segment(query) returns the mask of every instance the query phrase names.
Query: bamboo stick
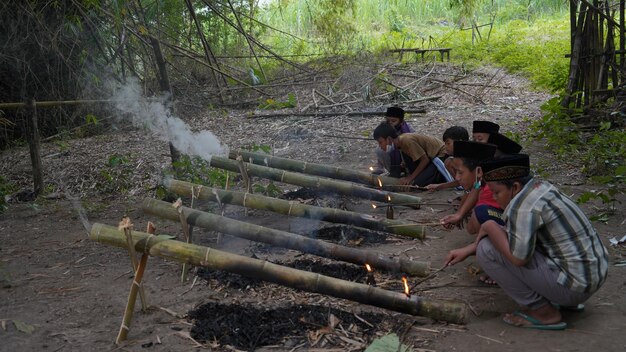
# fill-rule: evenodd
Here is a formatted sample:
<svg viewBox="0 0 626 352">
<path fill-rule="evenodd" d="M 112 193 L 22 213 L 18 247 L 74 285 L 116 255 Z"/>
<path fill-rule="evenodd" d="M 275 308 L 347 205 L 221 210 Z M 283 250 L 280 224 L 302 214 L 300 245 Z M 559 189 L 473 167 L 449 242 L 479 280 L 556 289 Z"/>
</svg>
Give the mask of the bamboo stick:
<svg viewBox="0 0 626 352">
<path fill-rule="evenodd" d="M 389 232 L 397 235 L 420 239 L 424 239 L 427 233 L 426 229 L 418 224 L 410 223 L 405 220 L 396 220 L 378 219 L 366 214 L 357 213 L 338 209 L 320 207 L 254 194 L 223 190 L 199 185 L 179 180 L 169 179 L 164 182 L 164 186 L 171 192 L 183 196 L 212 201 L 221 204 L 227 203 L 242 206 L 249 208 L 266 210 L 290 216 L 301 217 L 336 223 L 341 223 L 381 231 Z M 411 226 L 411 228 L 401 229 L 396 226 Z"/>
<path fill-rule="evenodd" d="M 124 232 L 125 237 L 128 244 L 132 243 L 132 228 L 133 224 L 130 222 L 130 218 L 125 217 L 119 222 L 118 229 Z M 129 254 L 131 261 L 133 272 L 136 276 L 139 264 L 137 260 L 137 255 L 133 246 L 128 245 L 127 248 L 128 248 Z M 139 287 L 139 292 L 142 305 L 142 311 L 146 312 L 148 307 L 145 293 L 143 287 Z"/>
<path fill-rule="evenodd" d="M 326 191 L 369 199 L 384 202 L 389 202 L 388 196 L 391 198 L 391 203 L 419 203 L 423 200 L 419 197 L 399 193 L 377 190 L 349 182 L 311 176 L 293 172 L 247 163 L 246 168 L 248 175 L 265 178 L 284 183 L 292 184 L 315 189 L 319 191 Z M 211 166 L 235 172 L 239 172 L 239 167 L 237 161 L 217 156 L 213 156 L 210 161 Z"/>
<path fill-rule="evenodd" d="M 297 160 L 272 156 L 267 154 L 252 152 L 243 150 L 231 151 L 228 158 L 236 160 L 238 156 L 242 157 L 244 161 L 254 164 L 279 169 L 342 180 L 354 182 L 379 187 L 378 179 L 385 187 L 394 185 L 398 185 L 399 178 L 377 175 L 367 172 L 350 169 L 341 168 L 322 164 L 305 162 Z"/>
<path fill-rule="evenodd" d="M 131 288 L 129 292 L 129 296 L 125 310 L 123 320 L 115 342 L 118 346 L 123 341 L 125 341 L 129 332 L 132 320 L 134 308 L 138 291 L 142 290 L 143 286 L 142 281 L 144 272 L 146 267 L 149 254 L 142 252 L 142 256 L 137 268 Z M 147 234 L 150 236 L 154 235 L 155 231 L 154 226 L 150 221 L 147 226 Z M 132 247 L 134 253 L 134 243 L 131 238 Z"/>
<path fill-rule="evenodd" d="M 179 220 L 181 224 L 184 236 L 185 236 L 186 243 L 192 243 L 192 234 L 189 230 L 189 226 L 187 222 L 186 218 L 182 210 L 182 200 L 179 198 L 173 205 L 179 215 Z M 185 282 L 189 268 L 188 264 L 183 262 L 181 277 L 181 283 Z"/>
<path fill-rule="evenodd" d="M 143 233 L 135 232 L 133 239 L 136 250 L 155 256 L 180 262 L 185 262 L 215 270 L 222 270 L 241 275 L 279 284 L 301 290 L 328 295 L 408 314 L 423 316 L 438 320 L 459 324 L 467 323 L 468 313 L 467 305 L 462 302 L 439 300 L 413 295 L 408 297 L 404 293 L 388 291 L 380 288 L 330 277 L 310 272 L 290 268 L 257 259 L 250 258 L 217 250 L 212 248 L 189 244 Z M 111 226 L 95 223 L 92 228 L 89 238 L 95 241 L 117 247 L 126 248 L 126 243 L 122 233 Z"/>
<path fill-rule="evenodd" d="M 342 246 L 290 233 L 240 221 L 188 208 L 182 207 L 187 220 L 192 225 L 228 234 L 253 241 L 266 243 L 323 257 L 335 259 L 361 265 L 369 264 L 379 270 L 385 270 L 395 272 L 404 272 L 412 275 L 427 276 L 429 271 L 429 263 L 413 261 L 403 258 L 396 260 L 387 258 L 380 253 Z M 142 207 L 144 212 L 174 221 L 178 221 L 178 213 L 169 203 L 153 199 L 145 198 Z"/>
</svg>

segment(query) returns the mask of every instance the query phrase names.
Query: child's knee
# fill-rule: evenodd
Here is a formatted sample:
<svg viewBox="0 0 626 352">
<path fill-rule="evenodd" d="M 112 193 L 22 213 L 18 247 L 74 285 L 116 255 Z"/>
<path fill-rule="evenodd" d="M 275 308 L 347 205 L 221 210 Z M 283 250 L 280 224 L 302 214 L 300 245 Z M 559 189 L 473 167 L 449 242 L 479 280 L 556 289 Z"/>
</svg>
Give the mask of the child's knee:
<svg viewBox="0 0 626 352">
<path fill-rule="evenodd" d="M 476 258 L 479 264 L 495 260 L 494 255 L 494 251 L 497 251 L 491 242 L 488 238 L 483 238 L 478 244 L 476 250 Z"/>
</svg>

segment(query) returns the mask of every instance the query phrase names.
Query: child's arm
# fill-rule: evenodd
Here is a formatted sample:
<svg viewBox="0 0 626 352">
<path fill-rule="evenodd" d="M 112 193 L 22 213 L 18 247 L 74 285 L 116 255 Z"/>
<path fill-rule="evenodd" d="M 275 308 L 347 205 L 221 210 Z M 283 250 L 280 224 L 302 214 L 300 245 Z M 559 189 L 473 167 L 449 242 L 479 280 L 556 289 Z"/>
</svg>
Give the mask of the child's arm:
<svg viewBox="0 0 626 352">
<path fill-rule="evenodd" d="M 455 214 L 445 216 L 440 221 L 443 226 L 449 228 L 455 225 L 459 225 L 464 218 L 474 207 L 478 200 L 479 196 L 479 190 L 473 189 L 467 196 Z"/>
<path fill-rule="evenodd" d="M 430 160 L 426 154 L 419 158 L 418 164 L 414 171 L 408 176 L 403 177 L 399 179 L 399 184 L 402 185 L 410 185 L 415 179 L 428 165 L 431 161 Z"/>
<path fill-rule="evenodd" d="M 451 188 L 455 187 L 459 185 L 458 181 L 453 181 L 444 183 L 434 184 L 427 185 L 426 188 L 430 191 L 434 191 L 441 190 L 447 188 Z"/>
</svg>

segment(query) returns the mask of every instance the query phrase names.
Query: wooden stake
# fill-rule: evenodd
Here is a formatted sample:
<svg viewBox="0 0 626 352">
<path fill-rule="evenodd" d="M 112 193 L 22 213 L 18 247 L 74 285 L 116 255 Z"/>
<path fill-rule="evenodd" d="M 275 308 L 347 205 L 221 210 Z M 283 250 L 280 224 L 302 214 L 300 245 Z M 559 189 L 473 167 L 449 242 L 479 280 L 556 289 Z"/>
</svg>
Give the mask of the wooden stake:
<svg viewBox="0 0 626 352">
<path fill-rule="evenodd" d="M 124 232 L 126 240 L 129 244 L 133 243 L 132 234 L 132 224 L 129 217 L 124 217 L 120 222 L 118 226 L 119 230 Z M 129 254 L 131 261 L 134 275 L 136 275 L 137 270 L 139 265 L 137 260 L 137 256 L 135 250 L 133 246 L 128 247 Z M 148 307 L 143 287 L 140 287 L 139 291 L 140 297 L 142 304 L 142 311 L 146 311 Z"/>
<path fill-rule="evenodd" d="M 187 221 L 186 217 L 182 210 L 182 201 L 179 197 L 173 204 L 173 206 L 176 210 L 179 216 L 179 221 L 180 221 L 185 238 L 186 243 L 192 243 L 191 233 L 190 226 Z M 181 283 L 185 282 L 189 269 L 188 263 L 183 263 L 181 277 Z"/>
<path fill-rule="evenodd" d="M 143 292 L 142 278 L 146 267 L 149 254 L 147 253 L 143 253 L 140 261 L 136 270 L 133 282 L 131 286 L 127 303 L 124 314 L 123 320 L 115 342 L 117 345 L 126 340 L 131 325 L 136 298 L 138 292 Z M 147 226 L 147 234 L 153 235 L 156 230 L 153 224 L 150 221 Z M 131 237 L 130 244 L 134 243 Z M 128 243 L 128 236 L 126 236 Z M 133 247 L 133 253 L 134 251 L 134 245 Z"/>
</svg>

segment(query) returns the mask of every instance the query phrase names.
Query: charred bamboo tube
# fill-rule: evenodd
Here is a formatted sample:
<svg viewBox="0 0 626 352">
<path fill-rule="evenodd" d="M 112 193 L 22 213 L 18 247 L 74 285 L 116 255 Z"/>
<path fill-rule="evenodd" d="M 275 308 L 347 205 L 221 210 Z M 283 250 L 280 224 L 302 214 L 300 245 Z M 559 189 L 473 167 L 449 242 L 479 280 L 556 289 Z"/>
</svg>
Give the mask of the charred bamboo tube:
<svg viewBox="0 0 626 352">
<path fill-rule="evenodd" d="M 405 194 L 372 189 L 355 183 L 324 178 L 257 165 L 249 163 L 245 163 L 248 174 L 280 182 L 312 188 L 321 191 L 326 191 L 364 198 L 382 202 L 401 203 L 415 203 L 419 204 L 422 200 L 421 198 Z M 235 172 L 239 172 L 239 166 L 237 161 L 217 156 L 212 156 L 210 163 L 211 166 Z M 414 208 L 420 208 L 417 204 Z"/>
<path fill-rule="evenodd" d="M 368 264 L 380 270 L 395 272 L 402 272 L 412 275 L 427 276 L 429 272 L 429 264 L 425 262 L 420 262 L 404 259 L 394 260 L 384 257 L 379 253 L 342 246 L 282 231 L 256 225 L 185 207 L 180 207 L 189 224 L 224 233 L 257 242 L 262 242 L 319 256 L 348 262 L 361 265 Z M 144 212 L 174 221 L 178 221 L 179 215 L 170 203 L 148 198 L 142 203 Z"/>
<path fill-rule="evenodd" d="M 414 295 L 408 296 L 403 293 L 385 290 L 371 286 L 330 277 L 314 273 L 290 268 L 257 259 L 250 258 L 229 253 L 206 247 L 176 241 L 135 231 L 133 239 L 136 250 L 154 256 L 204 267 L 214 270 L 221 270 L 286 286 L 305 291 L 319 293 L 413 315 L 423 316 L 438 320 L 459 324 L 467 323 L 468 309 L 464 303 L 459 302 L 431 299 Z M 114 227 L 95 223 L 90 231 L 90 239 L 116 247 L 125 248 L 126 244 L 123 234 Z"/>
<path fill-rule="evenodd" d="M 379 178 L 383 185 L 398 185 L 398 178 L 375 175 L 371 173 L 360 171 L 336 167 L 322 164 L 305 162 L 297 160 L 272 156 L 267 154 L 257 153 L 241 150 L 229 152 L 229 159 L 236 159 L 237 156 L 242 156 L 244 161 L 258 165 L 261 165 L 273 168 L 313 175 L 365 184 L 377 187 L 379 186 Z"/>
<path fill-rule="evenodd" d="M 237 205 L 251 208 L 267 210 L 290 216 L 301 217 L 337 223 L 342 223 L 375 230 L 389 232 L 397 235 L 421 239 L 425 239 L 426 227 L 422 225 L 400 220 L 376 219 L 372 216 L 338 209 L 313 206 L 255 194 L 223 190 L 199 185 L 183 181 L 170 179 L 165 181 L 165 187 L 170 191 L 179 195 L 189 197 L 195 196 L 200 199 Z"/>
</svg>

